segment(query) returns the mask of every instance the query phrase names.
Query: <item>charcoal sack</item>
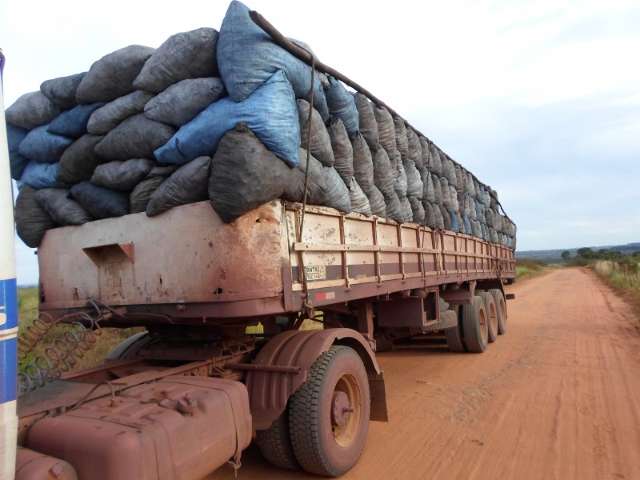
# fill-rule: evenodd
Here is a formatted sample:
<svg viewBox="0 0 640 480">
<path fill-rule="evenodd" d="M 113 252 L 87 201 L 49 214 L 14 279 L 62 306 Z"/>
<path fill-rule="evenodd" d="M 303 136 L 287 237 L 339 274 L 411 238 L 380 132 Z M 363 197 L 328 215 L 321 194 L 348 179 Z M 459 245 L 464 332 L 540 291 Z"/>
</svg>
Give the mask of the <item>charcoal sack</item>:
<svg viewBox="0 0 640 480">
<path fill-rule="evenodd" d="M 411 196 L 408 198 L 412 212 L 413 222 L 422 225 L 425 223 L 425 213 L 424 208 L 420 199 L 415 197 Z"/>
<path fill-rule="evenodd" d="M 87 132 L 87 124 L 89 119 L 93 112 L 104 105 L 104 103 L 95 103 L 93 104 L 79 105 L 69 110 L 63 112 L 49 123 L 47 129 L 49 133 L 65 136 L 71 138 L 78 138 Z"/>
<path fill-rule="evenodd" d="M 31 160 L 43 163 L 54 163 L 58 161 L 64 151 L 73 141 L 72 139 L 62 136 L 50 133 L 46 124 L 30 131 L 22 141 L 19 146 L 18 150 L 21 155 Z"/>
<path fill-rule="evenodd" d="M 58 180 L 58 174 L 60 166 L 59 163 L 50 164 L 46 163 L 39 163 L 31 160 L 24 169 L 20 181 L 21 183 L 29 186 L 35 189 L 38 189 L 61 186 Z"/>
<path fill-rule="evenodd" d="M 297 169 L 292 169 L 267 148 L 247 126 L 240 124 L 223 136 L 212 160 L 208 186 L 208 194 L 213 207 L 223 221 L 229 222 L 264 203 L 274 200 L 284 195 L 286 189 L 292 184 L 298 185 L 302 173 Z"/>
<path fill-rule="evenodd" d="M 95 150 L 98 155 L 106 160 L 125 160 L 133 158 L 153 158 L 155 150 L 169 141 L 176 131 L 172 127 L 149 119 L 142 114 L 137 114 L 125 120 L 112 130 L 96 145 Z"/>
<path fill-rule="evenodd" d="M 97 135 L 104 135 L 116 127 L 123 121 L 132 116 L 143 112 L 146 104 L 153 96 L 149 93 L 141 91 L 135 91 L 118 98 L 108 103 L 94 111 L 90 117 L 87 124 L 87 131 L 92 134 Z"/>
<path fill-rule="evenodd" d="M 40 244 L 47 230 L 55 227 L 55 223 L 46 211 L 40 205 L 36 199 L 36 190 L 28 186 L 23 186 L 20 190 L 17 197 L 14 212 L 16 227 L 16 231 L 21 240 L 30 248 L 37 248 Z"/>
<path fill-rule="evenodd" d="M 79 83 L 76 93 L 76 99 L 78 103 L 85 104 L 100 102 L 108 102 L 134 91 L 133 81 L 138 75 L 144 64 L 154 51 L 152 48 L 138 45 L 130 45 L 106 55 L 92 64 L 89 70 Z"/>
<path fill-rule="evenodd" d="M 40 86 L 40 91 L 55 104 L 61 109 L 66 110 L 76 106 L 76 93 L 78 86 L 87 72 L 80 73 L 56 78 L 44 81 Z"/>
<path fill-rule="evenodd" d="M 348 92 L 341 82 L 329 76 L 329 84 L 325 91 L 326 99 L 331 117 L 339 119 L 350 136 L 355 135 L 359 130 L 359 114 L 355 102 L 354 96 Z"/>
<path fill-rule="evenodd" d="M 245 100 L 278 71 L 283 71 L 290 82 L 297 98 L 306 98 L 311 84 L 311 67 L 274 43 L 269 35 L 256 25 L 250 17 L 248 8 L 239 1 L 234 0 L 230 4 L 223 20 L 217 45 L 217 61 L 221 77 L 232 100 L 238 102 Z M 314 106 L 325 121 L 330 117 L 323 88 L 320 80 L 320 76 L 316 74 L 314 80 Z"/>
<path fill-rule="evenodd" d="M 374 114 L 378 130 L 378 134 L 379 142 L 386 151 L 389 156 L 397 149 L 395 127 L 393 118 L 387 109 L 383 107 L 374 106 Z"/>
<path fill-rule="evenodd" d="M 293 91 L 284 73 L 279 71 L 243 101 L 238 102 L 226 97 L 212 104 L 192 120 L 180 128 L 170 140 L 155 151 L 155 157 L 162 164 L 182 164 L 203 155 L 211 155 L 216 152 L 220 140 L 225 133 L 240 123 L 246 124 L 266 147 L 291 166 L 298 165 L 298 148 L 300 140 L 300 132 L 297 108 Z"/>
<path fill-rule="evenodd" d="M 379 137 L 378 128 L 372 104 L 364 95 L 358 92 L 354 96 L 359 118 L 360 132 L 365 139 L 372 152 L 379 148 Z"/>
<path fill-rule="evenodd" d="M 162 176 L 153 176 L 145 179 L 138 183 L 131 192 L 129 198 L 129 213 L 138 213 L 143 212 L 146 210 L 151 196 L 166 179 Z"/>
<path fill-rule="evenodd" d="M 10 106 L 5 111 L 6 122 L 18 127 L 29 130 L 48 123 L 60 113 L 60 108 L 56 105 L 40 91 L 27 93 L 22 95 Z"/>
<path fill-rule="evenodd" d="M 400 199 L 401 208 L 403 213 L 403 218 L 402 222 L 413 222 L 413 212 L 411 208 L 411 204 L 408 198 L 409 197 L 404 196 L 403 197 L 399 197 Z"/>
<path fill-rule="evenodd" d="M 12 125 L 8 123 L 6 125 L 11 177 L 16 180 L 19 180 L 25 168 L 29 161 L 28 159 L 19 153 L 19 145 L 26 136 L 28 132 L 27 130 Z"/>
<path fill-rule="evenodd" d="M 178 128 L 191 120 L 199 113 L 211 104 L 224 96 L 225 92 L 221 79 L 212 77 L 210 78 L 195 78 L 182 80 L 172 85 L 149 101 L 144 108 L 144 115 L 149 119 L 168 124 Z"/>
<path fill-rule="evenodd" d="M 408 153 L 408 141 L 405 122 L 402 118 L 398 117 L 394 117 L 394 122 L 396 141 L 396 147 L 400 152 L 403 158 L 407 157 Z"/>
<path fill-rule="evenodd" d="M 146 212 L 148 216 L 155 216 L 177 206 L 204 200 L 208 199 L 208 184 L 211 161 L 210 157 L 202 156 L 180 167 L 172 174 L 152 193 L 146 208 Z"/>
<path fill-rule="evenodd" d="M 95 169 L 102 161 L 99 156 L 95 153 L 95 146 L 102 140 L 103 136 L 86 134 L 75 141 L 64 151 L 60 159 L 59 165 L 58 180 L 64 184 L 71 185 L 91 178 Z"/>
<path fill-rule="evenodd" d="M 95 169 L 91 178 L 91 183 L 113 190 L 128 192 L 132 190 L 142 179 L 144 179 L 153 167 L 153 161 L 146 159 L 131 159 L 124 161 L 114 161 L 98 165 Z"/>
<path fill-rule="evenodd" d="M 70 196 L 79 203 L 93 218 L 98 219 L 122 216 L 128 214 L 129 203 L 129 199 L 126 193 L 119 192 L 95 185 L 86 181 L 77 184 L 70 188 Z"/>
<path fill-rule="evenodd" d="M 352 176 L 349 186 L 349 194 L 351 206 L 351 211 L 357 213 L 369 216 L 372 215 L 371 207 L 368 199 L 355 179 Z"/>
<path fill-rule="evenodd" d="M 335 160 L 330 137 L 328 132 L 320 115 L 315 108 L 311 108 L 311 112 L 309 103 L 303 99 L 297 99 L 297 105 L 301 136 L 301 146 L 306 149 L 308 148 L 312 155 L 324 165 L 330 167 L 334 165 Z M 309 120 L 310 113 L 312 118 Z"/>
<path fill-rule="evenodd" d="M 206 77 L 214 77 L 218 75 L 216 59 L 216 47 L 218 39 L 218 32 L 211 28 L 202 27 L 191 31 L 178 33 L 171 36 L 157 48 L 144 64 L 140 72 L 135 79 L 134 84 L 135 88 L 140 90 L 157 93 L 182 80 Z"/>
<path fill-rule="evenodd" d="M 346 185 L 350 185 L 352 179 L 354 175 L 353 156 L 353 148 L 346 129 L 341 119 L 333 119 L 329 125 L 328 130 L 329 135 L 334 158 L 334 167 L 342 178 Z"/>
<path fill-rule="evenodd" d="M 37 191 L 35 196 L 39 204 L 49 215 L 56 225 L 62 226 L 73 225 L 81 225 L 92 220 L 90 216 L 81 205 L 69 197 L 69 190 L 60 188 L 46 188 Z"/>
</svg>

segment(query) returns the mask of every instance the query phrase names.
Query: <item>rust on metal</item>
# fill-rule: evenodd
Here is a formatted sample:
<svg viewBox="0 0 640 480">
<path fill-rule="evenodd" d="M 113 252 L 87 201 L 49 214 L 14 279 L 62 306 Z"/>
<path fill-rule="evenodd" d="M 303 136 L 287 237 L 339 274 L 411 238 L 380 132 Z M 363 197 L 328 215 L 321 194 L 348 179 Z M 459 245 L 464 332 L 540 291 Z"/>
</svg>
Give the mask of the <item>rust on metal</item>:
<svg viewBox="0 0 640 480">
<path fill-rule="evenodd" d="M 115 313 L 102 323 L 107 326 L 180 324 L 202 326 L 254 322 L 262 316 L 289 314 L 329 305 L 391 294 L 400 291 L 473 281 L 509 280 L 515 276 L 515 258 L 511 249 L 470 236 L 447 231 L 437 231 L 415 224 L 398 224 L 394 221 L 352 213 L 345 215 L 326 207 L 308 206 L 303 237 L 297 239 L 301 205 L 275 201 L 257 208 L 230 224 L 223 223 L 207 202 L 177 207 L 162 215 L 141 221 L 136 214 L 114 219 L 101 220 L 79 227 L 66 227 L 49 232 L 39 251 L 42 288 L 48 293 L 40 309 L 56 317 L 77 310 L 83 310 L 90 299 L 110 307 Z M 126 255 L 121 245 L 133 245 L 136 254 Z M 167 257 L 167 248 L 177 254 Z M 134 225 L 145 225 L 140 233 Z M 92 257 L 83 255 L 89 247 Z"/>
<path fill-rule="evenodd" d="M 297 374 L 301 372 L 301 367 L 297 366 L 285 365 L 263 365 L 257 364 L 235 363 L 229 363 L 224 366 L 232 370 L 255 371 L 264 372 Z"/>
<path fill-rule="evenodd" d="M 298 374 L 284 374 L 279 372 L 259 371 L 248 371 L 246 383 L 251 403 L 251 410 L 254 421 L 254 427 L 258 430 L 268 429 L 286 407 L 289 398 L 307 379 L 308 370 L 320 354 L 327 351 L 334 343 L 345 344 L 353 347 L 361 356 L 370 376 L 380 375 L 381 371 L 374 354 L 368 342 L 356 331 L 344 328 L 333 328 L 328 330 L 308 331 L 289 330 L 282 333 L 273 338 L 260 350 L 254 362 L 258 365 L 284 365 L 301 367 Z"/>
<path fill-rule="evenodd" d="M 24 447 L 17 447 L 15 480 L 78 480 L 78 475 L 74 468 L 67 462 L 58 458 L 46 455 Z"/>
<path fill-rule="evenodd" d="M 252 436 L 252 423 L 246 387 L 242 383 L 225 379 L 182 376 L 170 376 L 156 382 L 136 385 L 116 394 L 88 401 L 59 415 L 41 419 L 33 424 L 26 439 L 27 447 L 63 460 L 72 465 L 81 479 L 104 480 L 164 478 L 160 472 L 171 472 L 171 478 L 202 478 L 232 459 L 238 464 L 242 452 L 250 443 Z"/>
</svg>

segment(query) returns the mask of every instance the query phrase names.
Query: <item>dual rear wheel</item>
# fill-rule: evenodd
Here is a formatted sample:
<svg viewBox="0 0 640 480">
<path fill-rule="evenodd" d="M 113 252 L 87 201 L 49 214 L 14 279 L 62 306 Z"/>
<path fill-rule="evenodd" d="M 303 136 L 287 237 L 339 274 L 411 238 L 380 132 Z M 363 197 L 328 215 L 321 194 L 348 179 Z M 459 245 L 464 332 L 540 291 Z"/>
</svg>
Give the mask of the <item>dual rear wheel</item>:
<svg viewBox="0 0 640 480">
<path fill-rule="evenodd" d="M 257 432 L 256 442 L 264 457 L 271 463 L 281 468 L 294 469 L 301 468 L 310 473 L 334 477 L 345 473 L 357 462 L 364 448 L 368 431 L 370 407 L 370 394 L 367 373 L 360 357 L 353 349 L 345 346 L 333 346 L 315 361 L 309 372 L 308 379 L 300 389 L 291 397 L 287 408 L 268 430 Z"/>
<path fill-rule="evenodd" d="M 481 353 L 485 351 L 488 345 L 496 340 L 498 335 L 506 333 L 506 304 L 504 296 L 500 289 L 494 289 L 487 291 L 480 291 L 469 304 L 464 304 L 459 307 L 459 318 L 457 328 L 451 328 L 444 331 L 450 351 L 463 352 Z"/>
</svg>

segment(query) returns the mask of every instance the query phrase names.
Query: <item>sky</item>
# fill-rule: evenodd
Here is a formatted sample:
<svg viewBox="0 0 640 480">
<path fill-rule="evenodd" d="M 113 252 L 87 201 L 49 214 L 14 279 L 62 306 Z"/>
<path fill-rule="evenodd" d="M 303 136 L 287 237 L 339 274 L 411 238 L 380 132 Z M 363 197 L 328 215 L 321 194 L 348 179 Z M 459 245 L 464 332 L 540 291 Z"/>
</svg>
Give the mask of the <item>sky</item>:
<svg viewBox="0 0 640 480">
<path fill-rule="evenodd" d="M 620 244 L 640 240 L 640 43 L 640 1 L 420 1 L 362 1 L 326 0 L 322 2 L 256 0 L 247 2 L 286 35 L 309 43 L 320 60 L 340 71 L 378 96 L 451 156 L 496 190 L 505 209 L 518 226 L 518 249 L 525 250 Z M 109 4 L 77 0 L 40 1 L 0 0 L 0 45 L 7 58 L 4 77 L 5 105 L 10 105 L 20 94 L 37 89 L 45 79 L 85 71 L 101 56 L 131 43 L 157 47 L 171 34 L 204 26 L 219 29 L 228 1 L 183 1 L 177 2 L 111 0 Z M 25 284 L 37 282 L 37 267 L 33 251 L 17 241 L 18 282 Z"/>
</svg>

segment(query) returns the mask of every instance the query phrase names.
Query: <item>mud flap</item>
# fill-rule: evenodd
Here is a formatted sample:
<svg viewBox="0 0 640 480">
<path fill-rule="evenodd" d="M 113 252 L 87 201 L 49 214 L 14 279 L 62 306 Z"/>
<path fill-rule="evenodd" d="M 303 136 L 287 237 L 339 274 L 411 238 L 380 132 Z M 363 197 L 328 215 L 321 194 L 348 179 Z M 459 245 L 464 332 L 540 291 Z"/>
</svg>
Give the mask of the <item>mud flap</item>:
<svg viewBox="0 0 640 480">
<path fill-rule="evenodd" d="M 389 422 L 386 395 L 386 389 L 383 375 L 383 371 L 377 374 L 370 374 L 368 377 L 370 389 L 371 404 L 370 413 L 370 420 L 374 421 Z"/>
</svg>

